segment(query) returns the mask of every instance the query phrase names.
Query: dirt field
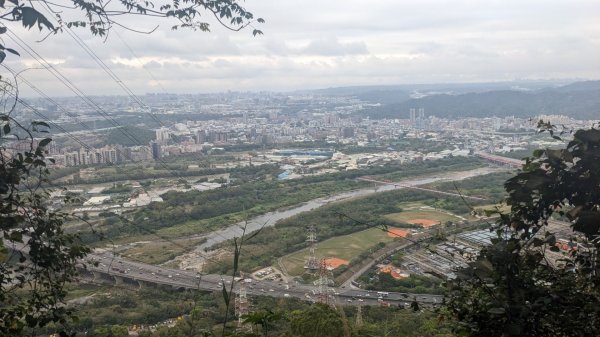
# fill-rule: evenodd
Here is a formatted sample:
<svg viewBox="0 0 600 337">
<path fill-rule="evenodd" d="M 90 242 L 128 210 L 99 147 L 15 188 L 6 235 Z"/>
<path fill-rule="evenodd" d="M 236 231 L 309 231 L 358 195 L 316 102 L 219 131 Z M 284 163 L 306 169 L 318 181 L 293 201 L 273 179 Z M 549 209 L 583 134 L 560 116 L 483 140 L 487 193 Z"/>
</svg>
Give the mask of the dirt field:
<svg viewBox="0 0 600 337">
<path fill-rule="evenodd" d="M 392 238 L 399 237 L 401 238 L 409 236 L 410 232 L 411 231 L 395 228 L 388 228 L 387 236 L 392 237 Z"/>
<path fill-rule="evenodd" d="M 429 219 L 413 219 L 408 221 L 409 224 L 419 225 L 425 228 L 427 228 L 435 225 L 439 225 L 440 223 L 440 221 L 433 220 Z"/>
<path fill-rule="evenodd" d="M 363 252 L 381 242 L 387 243 L 393 241 L 392 237 L 387 235 L 388 232 L 378 228 L 373 228 L 367 230 L 343 236 L 332 238 L 318 243 L 316 253 L 316 258 L 336 258 L 345 261 L 349 261 Z M 301 275 L 304 271 L 304 264 L 309 252 L 307 248 L 283 257 L 281 261 L 288 273 L 292 276 Z"/>
<path fill-rule="evenodd" d="M 337 258 L 327 258 L 326 260 L 325 258 L 325 263 L 328 267 L 333 269 L 337 268 L 342 265 L 346 265 L 350 262 L 347 260 L 345 260 Z"/>
</svg>

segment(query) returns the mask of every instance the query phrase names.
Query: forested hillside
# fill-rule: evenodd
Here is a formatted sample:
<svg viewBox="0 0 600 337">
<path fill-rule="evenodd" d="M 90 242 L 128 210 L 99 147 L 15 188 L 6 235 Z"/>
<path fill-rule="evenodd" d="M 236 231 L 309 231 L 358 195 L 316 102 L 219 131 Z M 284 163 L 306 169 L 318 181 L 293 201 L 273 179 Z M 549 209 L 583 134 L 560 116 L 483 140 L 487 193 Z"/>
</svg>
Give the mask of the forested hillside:
<svg viewBox="0 0 600 337">
<path fill-rule="evenodd" d="M 433 116 L 450 118 L 469 117 L 488 117 L 492 116 L 503 117 L 509 116 L 524 117 L 535 117 L 542 114 L 549 115 L 553 114 L 569 116 L 581 120 L 598 118 L 600 114 L 600 86 L 599 81 L 591 81 L 587 82 L 579 82 L 563 87 L 533 91 L 522 91 L 506 90 L 454 95 L 444 94 L 432 95 L 417 99 L 411 99 L 396 103 L 384 104 L 391 99 L 381 100 L 382 106 L 370 108 L 357 113 L 362 116 L 368 116 L 373 119 L 396 118 L 408 118 L 410 108 L 424 108 L 427 116 Z"/>
</svg>

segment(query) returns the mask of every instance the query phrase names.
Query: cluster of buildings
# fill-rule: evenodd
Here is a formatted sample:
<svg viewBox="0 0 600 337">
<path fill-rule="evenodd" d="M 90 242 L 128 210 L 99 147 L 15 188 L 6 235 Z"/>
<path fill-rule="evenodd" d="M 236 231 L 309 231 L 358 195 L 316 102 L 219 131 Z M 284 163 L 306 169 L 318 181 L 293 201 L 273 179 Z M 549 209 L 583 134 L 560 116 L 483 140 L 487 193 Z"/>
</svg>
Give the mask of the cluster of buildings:
<svg viewBox="0 0 600 337">
<path fill-rule="evenodd" d="M 416 106 L 404 111 L 398 111 L 396 118 L 376 120 L 361 116 L 362 111 L 380 105 L 368 103 L 351 96 L 304 93 L 291 94 L 262 92 L 256 93 L 227 92 L 215 94 L 197 95 L 150 94 L 143 96 L 144 107 L 139 106 L 125 97 L 98 97 L 94 99 L 117 120 L 135 120 L 138 127 L 155 131 L 154 139 L 150 143 L 125 146 L 114 144 L 94 146 L 106 128 L 106 120 L 74 99 L 62 98 L 57 100 L 61 105 L 79 113 L 75 123 L 72 116 L 63 114 L 57 107 L 43 100 L 30 103 L 41 111 L 54 117 L 57 124 L 71 125 L 79 123 L 92 128 L 95 132 L 75 132 L 77 136 L 90 145 L 85 147 L 73 142 L 66 134 L 55 134 L 54 138 L 59 140 L 59 144 L 50 151 L 57 164 L 63 166 L 73 166 L 156 160 L 163 157 L 189 153 L 204 152 L 210 149 L 237 145 L 262 146 L 282 146 L 296 143 L 319 142 L 333 147 L 338 144 L 366 147 L 384 144 L 408 138 L 428 140 L 448 145 L 448 151 L 457 148 L 475 151 L 502 152 L 517 150 L 532 144 L 536 124 L 530 119 L 512 117 L 466 118 L 451 119 L 429 116 L 424 108 Z M 575 128 L 590 124 L 562 116 L 538 116 L 546 120 Z"/>
</svg>

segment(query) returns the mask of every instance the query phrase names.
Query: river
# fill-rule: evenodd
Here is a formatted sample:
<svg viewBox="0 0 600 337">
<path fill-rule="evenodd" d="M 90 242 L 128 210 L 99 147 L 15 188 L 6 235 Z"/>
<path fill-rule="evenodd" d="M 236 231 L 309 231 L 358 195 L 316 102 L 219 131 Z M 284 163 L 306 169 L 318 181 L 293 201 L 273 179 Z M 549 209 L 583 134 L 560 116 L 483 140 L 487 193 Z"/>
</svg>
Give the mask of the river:
<svg viewBox="0 0 600 337">
<path fill-rule="evenodd" d="M 205 250 L 219 243 L 241 236 L 245 224 L 247 234 L 264 227 L 274 226 L 277 221 L 288 218 L 304 212 L 310 211 L 328 204 L 358 197 L 362 197 L 382 192 L 406 188 L 406 187 L 394 185 L 380 185 L 374 188 L 370 187 L 337 194 L 330 196 L 314 199 L 292 208 L 288 208 L 267 213 L 253 218 L 245 222 L 241 222 L 233 224 L 223 229 L 209 233 L 204 236 L 207 240 L 192 251 L 181 255 L 169 262 L 177 261 L 182 269 L 189 268 L 199 269 L 204 261 Z M 408 185 L 417 186 L 424 185 L 435 182 L 458 181 L 474 177 L 507 170 L 505 168 L 491 167 L 485 167 L 464 171 L 441 173 L 437 173 L 426 177 L 410 178 L 396 182 L 401 185 Z"/>
</svg>

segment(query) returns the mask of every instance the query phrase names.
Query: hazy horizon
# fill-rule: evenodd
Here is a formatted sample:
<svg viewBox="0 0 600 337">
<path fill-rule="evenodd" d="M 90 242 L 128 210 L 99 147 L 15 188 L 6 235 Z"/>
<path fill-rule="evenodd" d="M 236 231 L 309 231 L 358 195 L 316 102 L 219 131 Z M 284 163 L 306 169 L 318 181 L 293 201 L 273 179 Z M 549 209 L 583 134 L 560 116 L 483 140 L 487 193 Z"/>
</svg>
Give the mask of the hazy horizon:
<svg viewBox="0 0 600 337">
<path fill-rule="evenodd" d="M 212 32 L 172 31 L 164 20 L 152 34 L 138 34 L 115 27 L 106 41 L 82 29 L 76 32 L 94 52 L 137 94 L 152 92 L 187 93 L 205 93 L 228 91 L 272 91 L 283 92 L 348 86 L 500 82 L 550 79 L 563 82 L 600 79 L 600 28 L 596 13 L 600 13 L 600 3 L 589 1 L 570 3 L 555 1 L 534 1 L 524 4 L 518 1 L 475 3 L 470 1 L 402 3 L 391 0 L 383 0 L 372 3 L 336 0 L 320 4 L 316 9 L 298 0 L 284 1 L 245 1 L 246 8 L 267 21 L 257 25 L 265 35 L 253 37 L 250 29 L 239 32 L 231 32 L 213 23 Z M 115 82 L 65 33 L 50 36 L 42 42 L 37 42 L 43 37 L 37 29 L 28 30 L 15 26 L 10 28 L 88 95 L 106 95 L 125 94 Z M 70 91 L 62 85 L 45 69 L 31 69 L 22 75 L 50 96 L 71 96 Z M 21 57 L 9 56 L 5 63 L 15 70 L 41 67 L 21 49 Z M 150 31 L 158 21 L 146 18 L 128 18 L 125 24 L 131 28 Z M 36 96 L 24 83 L 20 88 L 22 96 Z M 6 41 L 7 47 L 15 47 L 11 41 Z"/>
</svg>

